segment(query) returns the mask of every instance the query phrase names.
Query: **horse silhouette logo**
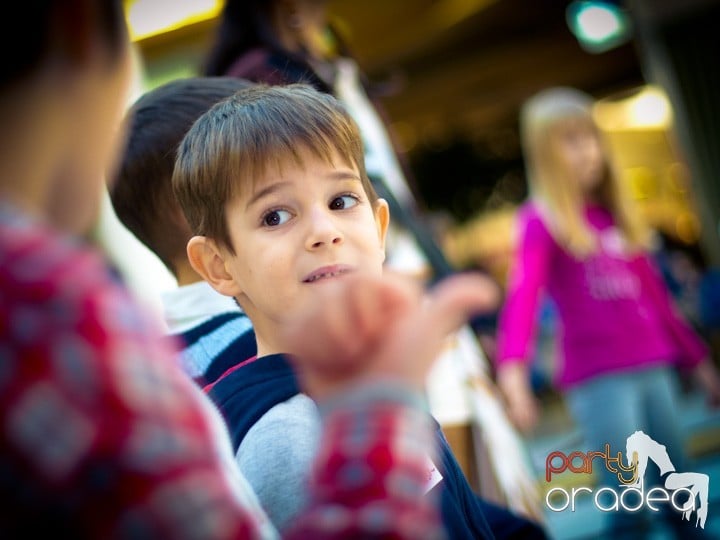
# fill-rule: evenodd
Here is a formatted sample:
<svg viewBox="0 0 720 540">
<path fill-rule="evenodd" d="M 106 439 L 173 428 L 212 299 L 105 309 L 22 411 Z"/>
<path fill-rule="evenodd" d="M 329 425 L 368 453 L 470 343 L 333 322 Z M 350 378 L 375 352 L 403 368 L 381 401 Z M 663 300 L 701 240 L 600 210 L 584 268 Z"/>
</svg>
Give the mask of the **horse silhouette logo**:
<svg viewBox="0 0 720 540">
<path fill-rule="evenodd" d="M 680 489 L 689 492 L 689 499 L 680 510 L 683 515 L 683 519 L 690 521 L 692 512 L 696 512 L 696 527 L 704 528 L 708 512 L 709 478 L 707 474 L 692 472 L 677 472 L 669 457 L 665 446 L 658 443 L 642 431 L 636 431 L 627 438 L 626 449 L 626 456 L 629 466 L 634 466 L 636 471 L 635 483 L 629 487 L 641 488 L 649 459 L 652 460 L 658 468 L 666 490 L 673 491 Z M 699 499 L 699 503 L 696 507 L 696 499 Z"/>
</svg>

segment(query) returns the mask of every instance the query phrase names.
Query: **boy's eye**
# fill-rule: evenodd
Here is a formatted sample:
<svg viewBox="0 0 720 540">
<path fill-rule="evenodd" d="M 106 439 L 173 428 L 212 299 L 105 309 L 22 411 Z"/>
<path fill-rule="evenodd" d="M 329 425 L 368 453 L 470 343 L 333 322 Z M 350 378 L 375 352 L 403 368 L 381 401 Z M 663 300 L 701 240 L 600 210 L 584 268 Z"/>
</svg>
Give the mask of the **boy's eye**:
<svg viewBox="0 0 720 540">
<path fill-rule="evenodd" d="M 343 195 L 333 199 L 328 207 L 333 210 L 340 210 L 350 208 L 358 204 L 358 198 L 352 195 Z"/>
<path fill-rule="evenodd" d="M 286 222 L 290 219 L 291 215 L 289 211 L 283 210 L 272 210 L 264 215 L 262 219 L 263 225 L 270 227 L 278 226 Z"/>
</svg>

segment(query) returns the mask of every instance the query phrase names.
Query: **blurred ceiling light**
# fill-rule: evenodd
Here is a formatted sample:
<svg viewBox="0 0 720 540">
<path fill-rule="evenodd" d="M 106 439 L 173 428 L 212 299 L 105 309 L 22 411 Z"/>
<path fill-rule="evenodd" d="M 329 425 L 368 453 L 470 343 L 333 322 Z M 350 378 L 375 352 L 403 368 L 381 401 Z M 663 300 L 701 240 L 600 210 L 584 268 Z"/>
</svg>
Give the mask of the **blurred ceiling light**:
<svg viewBox="0 0 720 540">
<path fill-rule="evenodd" d="M 671 119 L 671 110 L 669 102 L 664 93 L 658 87 L 647 87 L 641 93 L 634 97 L 630 105 L 630 121 L 633 126 L 642 127 L 665 127 L 669 126 Z"/>
<path fill-rule="evenodd" d="M 591 53 L 601 53 L 625 43 L 631 37 L 631 26 L 629 17 L 617 4 L 609 1 L 573 0 L 566 9 L 566 19 L 569 27 L 583 49 Z"/>
<path fill-rule="evenodd" d="M 189 25 L 217 17 L 221 12 L 223 5 L 223 0 L 127 0 L 125 5 L 130 32 L 131 40 L 135 42 Z"/>
<path fill-rule="evenodd" d="M 669 129 L 673 122 L 671 105 L 665 93 L 660 87 L 653 85 L 647 85 L 629 94 L 625 93 L 619 96 L 612 96 L 599 100 L 594 107 L 593 114 L 599 126 L 605 131 L 624 130 Z"/>
</svg>

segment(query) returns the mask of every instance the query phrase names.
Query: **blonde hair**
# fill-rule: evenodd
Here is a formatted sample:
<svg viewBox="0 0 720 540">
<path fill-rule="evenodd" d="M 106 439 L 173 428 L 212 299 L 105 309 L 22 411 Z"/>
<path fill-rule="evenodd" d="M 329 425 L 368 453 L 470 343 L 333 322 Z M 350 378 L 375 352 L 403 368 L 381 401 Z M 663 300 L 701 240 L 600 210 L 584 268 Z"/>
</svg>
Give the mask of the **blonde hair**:
<svg viewBox="0 0 720 540">
<path fill-rule="evenodd" d="M 583 258 L 596 250 L 596 238 L 584 217 L 583 208 L 584 200 L 580 185 L 573 178 L 557 147 L 557 130 L 571 122 L 584 122 L 596 129 L 592 116 L 593 97 L 575 89 L 564 87 L 554 87 L 542 91 L 529 98 L 522 107 L 520 119 L 521 136 L 530 194 L 537 203 L 548 228 L 558 244 L 578 258 Z M 649 246 L 650 239 L 649 228 L 641 221 L 633 210 L 633 202 L 624 184 L 620 182 L 610 162 L 606 158 L 604 176 L 597 189 L 598 201 L 611 212 L 619 229 L 632 249 L 643 249 Z"/>
</svg>

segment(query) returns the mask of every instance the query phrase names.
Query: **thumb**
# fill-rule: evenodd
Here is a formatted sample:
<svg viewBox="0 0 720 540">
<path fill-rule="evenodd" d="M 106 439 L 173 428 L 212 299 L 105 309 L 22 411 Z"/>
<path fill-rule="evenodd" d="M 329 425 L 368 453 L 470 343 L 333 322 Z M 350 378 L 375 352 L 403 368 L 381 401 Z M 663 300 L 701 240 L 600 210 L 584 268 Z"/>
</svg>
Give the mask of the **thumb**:
<svg viewBox="0 0 720 540">
<path fill-rule="evenodd" d="M 406 334 L 416 350 L 415 358 L 418 371 L 424 373 L 436 358 L 437 353 L 441 350 L 448 337 L 457 330 L 475 313 L 495 309 L 499 300 L 499 289 L 493 281 L 479 274 L 456 274 L 445 279 L 435 286 L 427 295 L 425 301 L 421 308 L 402 321 L 398 330 Z"/>
<path fill-rule="evenodd" d="M 498 308 L 500 298 L 499 288 L 495 282 L 481 274 L 473 273 L 465 273 L 451 276 L 438 283 L 430 292 L 426 312 L 430 322 L 443 336 L 456 330 L 475 314 L 492 311 Z"/>
</svg>

